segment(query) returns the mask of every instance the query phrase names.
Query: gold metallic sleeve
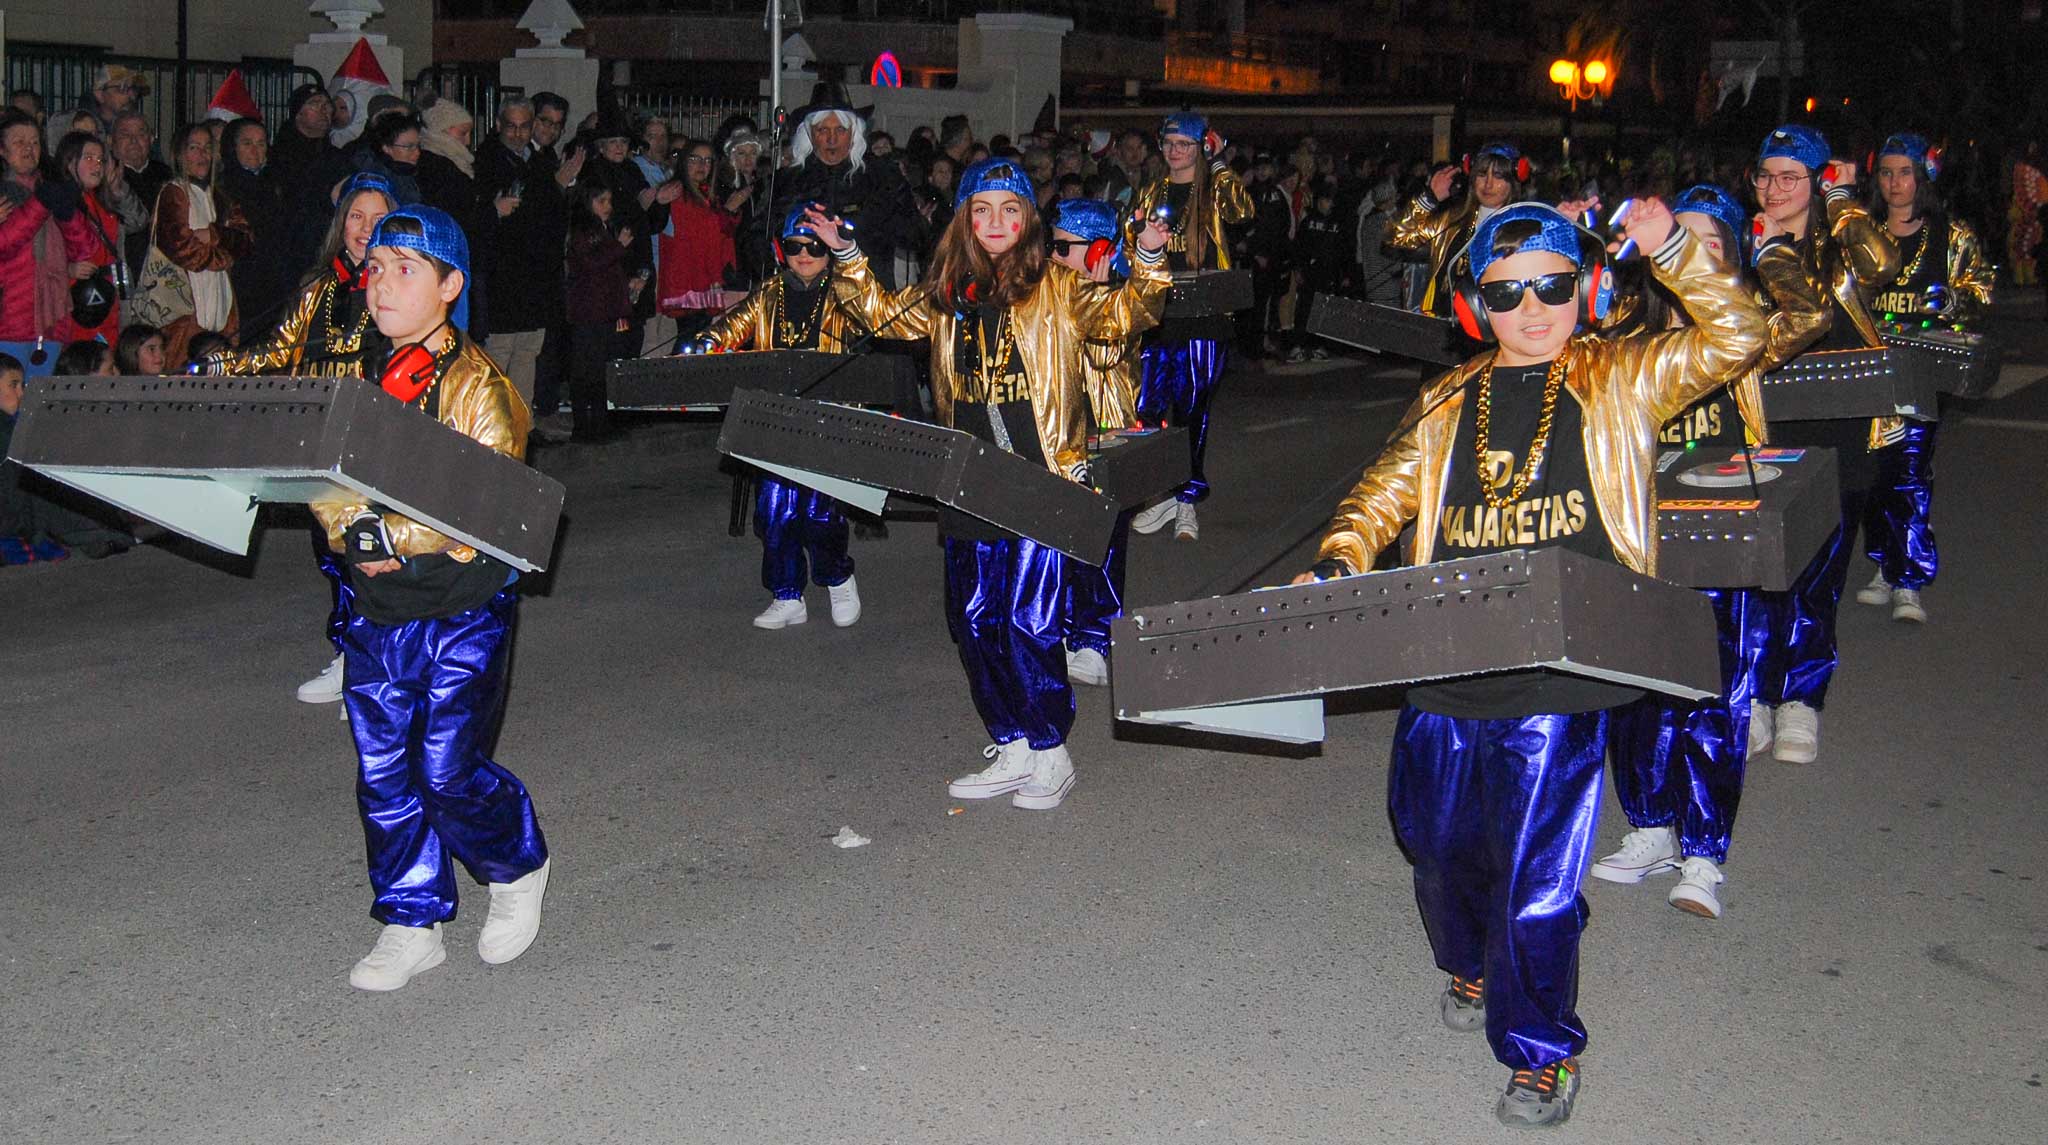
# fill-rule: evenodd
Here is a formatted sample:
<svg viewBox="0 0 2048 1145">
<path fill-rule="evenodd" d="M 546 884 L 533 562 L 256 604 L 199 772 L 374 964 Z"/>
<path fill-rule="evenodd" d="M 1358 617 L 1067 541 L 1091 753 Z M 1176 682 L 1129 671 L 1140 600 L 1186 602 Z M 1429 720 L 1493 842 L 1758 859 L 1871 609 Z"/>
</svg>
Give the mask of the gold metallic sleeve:
<svg viewBox="0 0 2048 1145">
<path fill-rule="evenodd" d="M 1844 255 L 1865 298 L 1896 277 L 1903 264 L 1897 247 L 1884 227 L 1870 216 L 1869 212 L 1852 197 L 1836 195 L 1826 200 L 1831 238 Z"/>
<path fill-rule="evenodd" d="M 1995 270 L 1985 258 L 1981 242 L 1971 225 L 1960 220 L 1950 220 L 1947 278 L 1953 310 L 1952 317 L 1958 321 L 1970 321 L 1980 318 L 1991 307 L 1995 283 Z"/>
<path fill-rule="evenodd" d="M 229 376 L 284 375 L 292 373 L 303 359 L 316 317 L 320 314 L 328 292 L 335 287 L 332 276 L 324 274 L 300 292 L 295 304 L 284 316 L 270 337 L 263 343 L 230 352 L 222 362 L 220 372 Z"/>
<path fill-rule="evenodd" d="M 1211 168 L 1210 186 L 1217 216 L 1223 224 L 1242 225 L 1254 218 L 1255 204 L 1249 192 L 1236 172 L 1226 165 L 1217 164 Z M 1223 237 L 1219 232 L 1215 237 L 1219 239 Z"/>
<path fill-rule="evenodd" d="M 1679 231 L 1677 253 L 1668 264 L 1652 259 L 1652 275 L 1678 299 L 1693 325 L 1657 333 L 1645 339 L 1626 339 L 1605 343 L 1617 360 L 1612 367 L 1596 359 L 1595 366 L 1611 381 L 1621 381 L 1634 387 L 1636 400 L 1660 426 L 1710 392 L 1740 379 L 1762 355 L 1768 335 L 1765 316 L 1734 270 L 1728 268 L 1687 231 Z"/>
<path fill-rule="evenodd" d="M 1443 233 L 1458 222 L 1461 212 L 1445 205 L 1432 206 L 1426 196 L 1418 195 L 1386 230 L 1383 245 L 1385 249 L 1412 261 L 1431 259 Z"/>
<path fill-rule="evenodd" d="M 771 278 L 747 297 L 738 307 L 728 311 L 712 322 L 701 337 L 721 352 L 769 348 L 773 341 L 760 338 L 772 317 L 771 292 L 779 290 L 779 278 Z"/>
</svg>

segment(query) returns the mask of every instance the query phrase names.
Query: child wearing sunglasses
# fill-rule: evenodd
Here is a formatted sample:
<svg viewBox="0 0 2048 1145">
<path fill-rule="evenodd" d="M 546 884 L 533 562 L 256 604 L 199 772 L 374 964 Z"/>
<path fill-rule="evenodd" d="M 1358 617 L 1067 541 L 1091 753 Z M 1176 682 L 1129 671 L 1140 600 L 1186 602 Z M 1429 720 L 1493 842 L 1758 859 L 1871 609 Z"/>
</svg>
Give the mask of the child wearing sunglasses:
<svg viewBox="0 0 2048 1145">
<path fill-rule="evenodd" d="M 800 349 L 841 354 L 859 328 L 849 304 L 851 286 L 833 277 L 830 250 L 806 225 L 807 204 L 787 213 L 774 249 L 780 269 L 738 306 L 715 320 L 692 348 L 698 352 L 723 352 L 754 349 Z M 762 582 L 773 598 L 767 608 L 752 620 L 755 627 L 772 630 L 803 624 L 809 619 L 805 595 L 808 582 L 827 588 L 833 625 L 848 628 L 860 618 L 861 602 L 848 549 L 849 524 L 837 501 L 826 494 L 758 472 L 753 526 L 763 545 Z"/>
<path fill-rule="evenodd" d="M 1411 564 L 1552 546 L 1655 573 L 1654 482 L 1658 428 L 1708 392 L 1740 378 L 1766 347 L 1766 319 L 1739 279 L 1653 199 L 1637 203 L 1622 225 L 1694 325 L 1617 337 L 1591 336 L 1606 314 L 1610 279 L 1599 243 L 1557 210 L 1537 203 L 1506 207 L 1478 226 L 1456 304 L 1469 330 L 1499 343 L 1426 386 L 1397 432 L 1340 507 L 1303 582 L 1364 573 L 1412 520 Z M 1494 1054 L 1512 1073 L 1494 1113 L 1507 1126 L 1552 1125 L 1567 1119 L 1579 1086 L 1576 1058 L 1588 1041 L 1576 1008 L 1579 938 L 1589 913 L 1579 891 L 1597 821 L 1610 709 L 1639 698 L 1637 689 L 1534 670 L 1476 677 L 1411 688 L 1397 723 L 1389 777 L 1389 811 L 1398 839 L 1413 863 L 1417 900 L 1438 967 L 1451 977 L 1439 1000 L 1439 1016 L 1454 1031 L 1485 1031 Z"/>
</svg>

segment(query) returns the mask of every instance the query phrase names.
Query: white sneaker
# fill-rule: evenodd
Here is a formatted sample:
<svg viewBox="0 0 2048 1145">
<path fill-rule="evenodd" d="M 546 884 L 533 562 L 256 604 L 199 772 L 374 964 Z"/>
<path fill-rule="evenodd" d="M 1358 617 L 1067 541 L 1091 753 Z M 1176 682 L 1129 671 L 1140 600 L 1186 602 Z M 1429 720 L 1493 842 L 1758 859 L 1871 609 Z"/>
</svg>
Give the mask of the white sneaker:
<svg viewBox="0 0 2048 1145">
<path fill-rule="evenodd" d="M 1917 590 L 1898 588 L 1890 594 L 1893 606 L 1892 619 L 1898 621 L 1924 624 L 1927 620 L 1927 614 Z"/>
<path fill-rule="evenodd" d="M 1014 792 L 1025 786 L 1033 774 L 1033 754 L 1026 739 L 1020 738 L 1001 745 L 990 745 L 983 750 L 983 757 L 995 761 L 982 771 L 960 777 L 949 784 L 948 792 L 952 797 L 964 799 L 990 798 Z"/>
<path fill-rule="evenodd" d="M 1066 746 L 1062 743 L 1048 750 L 1030 752 L 1034 766 L 1027 783 L 1018 788 L 1012 798 L 1012 806 L 1023 809 L 1046 810 L 1057 808 L 1076 783 L 1075 770 Z"/>
<path fill-rule="evenodd" d="M 851 626 L 859 620 L 862 610 L 861 601 L 855 579 L 850 575 L 843 583 L 828 588 L 831 618 L 834 625 L 841 628 Z"/>
<path fill-rule="evenodd" d="M 1105 686 L 1109 683 L 1108 666 L 1101 652 L 1090 648 L 1067 650 L 1066 655 L 1067 674 L 1072 683 L 1094 686 Z"/>
<path fill-rule="evenodd" d="M 752 622 L 755 627 L 772 630 L 803 624 L 807 621 L 807 606 L 802 599 L 791 600 L 775 599 L 768 608 L 754 618 Z"/>
<path fill-rule="evenodd" d="M 386 992 L 402 988 L 414 976 L 443 962 L 446 956 L 439 923 L 427 928 L 386 925 L 371 952 L 356 963 L 350 971 L 349 982 L 355 988 L 367 991 Z"/>
<path fill-rule="evenodd" d="M 1199 529 L 1196 506 L 1192 503 L 1180 502 L 1178 508 L 1175 529 L 1176 540 L 1193 541 L 1199 538 Z"/>
<path fill-rule="evenodd" d="M 1135 532 L 1148 535 L 1159 531 L 1167 522 L 1177 514 L 1179 503 L 1176 498 L 1170 496 L 1133 516 L 1130 527 Z"/>
<path fill-rule="evenodd" d="M 1775 714 L 1775 757 L 1779 762 L 1798 763 L 1812 763 L 1817 757 L 1818 713 L 1811 707 L 1797 701 L 1780 705 Z"/>
<path fill-rule="evenodd" d="M 1675 869 L 1678 865 L 1675 833 L 1668 826 L 1632 830 L 1623 837 L 1619 850 L 1594 863 L 1590 869 L 1592 876 L 1614 883 L 1637 884 L 1652 875 Z"/>
<path fill-rule="evenodd" d="M 344 656 L 338 654 L 319 674 L 303 683 L 296 689 L 297 700 L 312 704 L 338 702 L 342 697 L 344 682 Z"/>
<path fill-rule="evenodd" d="M 1748 756 L 1754 756 L 1769 750 L 1774 743 L 1774 710 L 1768 705 L 1759 700 L 1752 702 L 1748 736 Z"/>
<path fill-rule="evenodd" d="M 485 963 L 502 964 L 517 958 L 527 950 L 536 938 L 540 925 L 542 902 L 548 882 L 552 859 L 511 883 L 489 883 L 490 903 L 488 915 L 478 941 L 478 954 Z"/>
<path fill-rule="evenodd" d="M 1718 919 L 1722 916 L 1722 908 L 1715 888 L 1726 880 L 1714 860 L 1701 856 L 1686 857 L 1680 865 L 1681 878 L 1668 895 L 1669 903 L 1679 909 L 1703 918 Z"/>
<path fill-rule="evenodd" d="M 1868 584 L 1856 592 L 1855 597 L 1858 603 L 1875 606 L 1882 606 L 1892 603 L 1893 595 L 1892 587 L 1879 571 Z"/>
</svg>

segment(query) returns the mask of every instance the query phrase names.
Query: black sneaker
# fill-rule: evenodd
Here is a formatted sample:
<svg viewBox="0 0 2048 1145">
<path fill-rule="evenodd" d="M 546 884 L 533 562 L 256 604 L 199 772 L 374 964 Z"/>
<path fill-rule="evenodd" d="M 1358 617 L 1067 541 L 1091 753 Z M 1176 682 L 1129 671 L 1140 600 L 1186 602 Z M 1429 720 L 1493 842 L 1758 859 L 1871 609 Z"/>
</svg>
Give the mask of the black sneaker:
<svg viewBox="0 0 2048 1145">
<path fill-rule="evenodd" d="M 1507 1089 L 1496 1103 L 1495 1114 L 1498 1121 L 1507 1127 L 1546 1127 L 1560 1125 L 1568 1120 L 1579 1086 L 1578 1068 L 1575 1058 L 1568 1058 L 1538 1070 L 1517 1070 L 1513 1072 Z"/>
<path fill-rule="evenodd" d="M 1471 1032 L 1483 1029 L 1485 1022 L 1483 979 L 1466 979 L 1453 975 L 1440 997 L 1440 1015 L 1445 1027 L 1457 1032 Z"/>
</svg>

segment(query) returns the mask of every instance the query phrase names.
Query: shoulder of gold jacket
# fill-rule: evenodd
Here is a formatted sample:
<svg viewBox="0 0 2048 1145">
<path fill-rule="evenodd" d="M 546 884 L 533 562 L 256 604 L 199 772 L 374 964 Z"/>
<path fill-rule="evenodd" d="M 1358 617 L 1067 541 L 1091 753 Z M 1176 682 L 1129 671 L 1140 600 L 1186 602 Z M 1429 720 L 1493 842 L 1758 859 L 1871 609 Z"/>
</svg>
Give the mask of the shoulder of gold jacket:
<svg viewBox="0 0 2048 1145">
<path fill-rule="evenodd" d="M 1951 217 L 1949 221 L 1950 238 L 1948 249 L 1948 281 L 1951 293 L 1962 307 L 1962 317 L 1974 316 L 1974 312 L 1991 305 L 1995 288 L 1995 270 L 1986 260 L 1979 237 L 1969 223 Z"/>
<path fill-rule="evenodd" d="M 772 339 L 772 331 L 766 331 L 773 299 L 780 291 L 780 277 L 775 275 L 753 291 L 740 305 L 716 318 L 702 335 L 721 351 L 731 352 L 751 348 L 767 348 L 762 336 L 765 330 Z"/>
<path fill-rule="evenodd" d="M 1211 168 L 1211 185 L 1218 215 L 1222 222 L 1233 225 L 1240 225 L 1251 220 L 1255 213 L 1254 201 L 1237 172 L 1228 166 L 1219 164 Z"/>
<path fill-rule="evenodd" d="M 315 336 L 313 329 L 314 321 L 335 283 L 330 275 L 322 275 L 303 288 L 269 339 L 265 342 L 232 352 L 222 363 L 222 374 L 240 376 L 287 373 L 302 359 L 309 339 Z"/>
<path fill-rule="evenodd" d="M 1790 244 L 1778 244 L 1764 250 L 1757 263 L 1756 271 L 1764 301 L 1769 302 L 1767 346 L 1755 369 L 1764 373 L 1780 367 L 1826 334 L 1832 322 L 1833 310 L 1827 303 L 1822 287 L 1817 283 Z"/>
</svg>

